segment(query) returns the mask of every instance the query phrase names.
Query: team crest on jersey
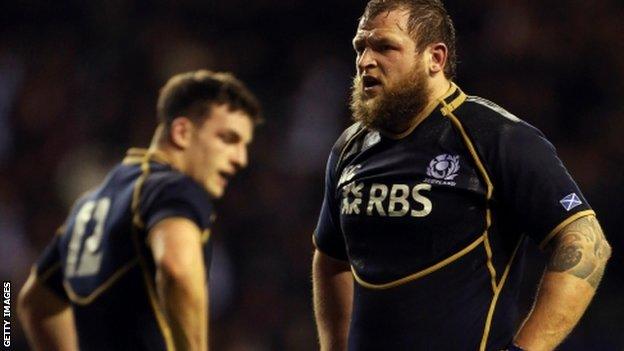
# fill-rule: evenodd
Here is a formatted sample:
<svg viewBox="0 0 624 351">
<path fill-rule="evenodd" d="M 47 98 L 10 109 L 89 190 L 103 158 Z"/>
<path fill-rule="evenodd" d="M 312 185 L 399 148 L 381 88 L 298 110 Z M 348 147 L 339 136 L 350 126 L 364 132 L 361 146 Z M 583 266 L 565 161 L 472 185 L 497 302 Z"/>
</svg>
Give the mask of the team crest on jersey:
<svg viewBox="0 0 624 351">
<path fill-rule="evenodd" d="M 459 158 L 461 157 L 458 155 L 441 154 L 432 159 L 428 165 L 426 173 L 430 178 L 426 179 L 425 182 L 433 184 L 452 185 L 452 186 L 456 185 L 454 178 L 458 176 L 460 167 Z"/>
</svg>

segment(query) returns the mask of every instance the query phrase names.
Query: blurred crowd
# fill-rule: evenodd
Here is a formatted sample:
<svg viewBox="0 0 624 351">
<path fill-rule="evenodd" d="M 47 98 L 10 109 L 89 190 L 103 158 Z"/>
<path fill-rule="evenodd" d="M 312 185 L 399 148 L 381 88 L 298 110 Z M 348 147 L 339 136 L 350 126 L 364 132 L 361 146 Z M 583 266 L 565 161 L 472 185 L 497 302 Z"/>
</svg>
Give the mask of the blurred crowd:
<svg viewBox="0 0 624 351">
<path fill-rule="evenodd" d="M 185 0 L 148 2 L 132 0 L 70 1 L 15 1 L 3 4 L 0 34 L 0 276 L 13 282 L 14 297 L 39 253 L 60 225 L 75 197 L 99 182 L 130 146 L 147 146 L 155 126 L 155 102 L 159 87 L 174 73 L 202 68 L 231 71 L 244 80 L 262 100 L 267 122 L 259 128 L 252 146 L 250 167 L 230 187 L 219 205 L 212 276 L 212 346 L 224 351 L 315 350 L 316 344 L 311 302 L 310 260 L 313 249 L 311 238 L 322 199 L 324 165 L 332 144 L 350 120 L 347 102 L 355 62 L 350 42 L 365 1 L 254 0 L 204 1 Z M 622 257 L 624 218 L 624 110 L 620 100 L 624 94 L 624 3 L 618 0 L 544 2 L 535 0 L 450 1 L 445 2 L 457 26 L 459 63 L 457 82 L 465 92 L 490 99 L 541 129 L 552 142 L 597 213 L 615 251 L 603 283 L 586 316 L 562 349 L 623 350 L 624 264 Z M 17 328 L 12 339 L 16 350 L 27 348 Z M 536 254 L 535 277 L 539 277 L 543 258 Z"/>
</svg>

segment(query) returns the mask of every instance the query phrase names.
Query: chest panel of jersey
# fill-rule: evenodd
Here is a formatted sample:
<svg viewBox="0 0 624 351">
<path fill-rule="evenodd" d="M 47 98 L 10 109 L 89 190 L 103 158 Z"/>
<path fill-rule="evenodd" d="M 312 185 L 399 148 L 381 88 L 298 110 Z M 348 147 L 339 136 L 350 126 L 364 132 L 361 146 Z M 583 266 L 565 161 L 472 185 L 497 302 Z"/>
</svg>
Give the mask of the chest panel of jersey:
<svg viewBox="0 0 624 351">
<path fill-rule="evenodd" d="M 345 237 L 351 264 L 359 276 L 371 283 L 384 283 L 401 278 L 430 266 L 446 258 L 475 240 L 485 230 L 485 187 L 478 174 L 470 154 L 462 142 L 461 137 L 448 120 L 435 112 L 405 139 L 395 140 L 377 136 L 373 132 L 363 132 L 346 150 L 339 170 L 336 197 L 340 206 L 340 224 Z"/>
</svg>

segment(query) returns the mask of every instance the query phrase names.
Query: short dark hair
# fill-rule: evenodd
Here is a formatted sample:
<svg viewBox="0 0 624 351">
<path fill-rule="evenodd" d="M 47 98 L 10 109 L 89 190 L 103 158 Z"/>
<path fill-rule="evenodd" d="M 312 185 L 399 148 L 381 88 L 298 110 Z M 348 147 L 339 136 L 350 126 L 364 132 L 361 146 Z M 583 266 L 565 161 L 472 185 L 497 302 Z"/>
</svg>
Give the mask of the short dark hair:
<svg viewBox="0 0 624 351">
<path fill-rule="evenodd" d="M 247 114 L 256 125 L 262 122 L 261 109 L 259 101 L 249 89 L 239 80 L 230 73 L 224 72 L 214 72 L 207 70 L 199 70 L 174 75 L 160 90 L 157 106 L 158 121 L 168 129 L 174 119 L 180 116 L 186 116 L 194 122 L 203 122 L 212 106 L 225 104 L 229 106 L 231 110 L 240 110 Z"/>
<path fill-rule="evenodd" d="M 371 0 L 368 3 L 360 20 L 363 23 L 376 17 L 383 12 L 387 12 L 395 10 L 403 9 L 409 12 L 408 27 L 408 31 L 416 42 L 416 47 L 418 52 L 422 52 L 429 44 L 440 42 L 446 44 L 448 51 L 447 63 L 444 69 L 444 73 L 448 79 L 453 79 L 456 74 L 457 57 L 456 54 L 456 38 L 454 25 L 443 4 L 440 0 Z"/>
</svg>

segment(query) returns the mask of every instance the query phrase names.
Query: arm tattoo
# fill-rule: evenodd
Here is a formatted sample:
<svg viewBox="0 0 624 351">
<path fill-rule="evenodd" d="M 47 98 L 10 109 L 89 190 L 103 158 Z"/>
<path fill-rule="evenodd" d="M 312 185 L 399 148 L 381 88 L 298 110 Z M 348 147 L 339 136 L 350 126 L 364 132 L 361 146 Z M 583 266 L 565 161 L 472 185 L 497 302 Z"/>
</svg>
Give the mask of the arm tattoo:
<svg viewBox="0 0 624 351">
<path fill-rule="evenodd" d="M 548 264 L 547 270 L 557 272 L 565 272 L 585 280 L 595 288 L 596 288 L 602 276 L 606 262 L 610 255 L 611 249 L 605 238 L 595 217 L 591 216 L 587 216 L 576 220 L 564 228 L 556 237 L 552 245 L 553 252 Z"/>
</svg>

